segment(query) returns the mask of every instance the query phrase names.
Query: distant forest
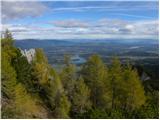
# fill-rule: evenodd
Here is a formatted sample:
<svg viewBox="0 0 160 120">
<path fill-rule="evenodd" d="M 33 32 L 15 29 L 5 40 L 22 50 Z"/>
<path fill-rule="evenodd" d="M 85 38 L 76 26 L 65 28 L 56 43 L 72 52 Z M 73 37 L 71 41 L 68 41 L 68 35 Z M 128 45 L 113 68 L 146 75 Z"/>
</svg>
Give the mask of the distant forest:
<svg viewBox="0 0 160 120">
<path fill-rule="evenodd" d="M 23 56 L 19 48 L 14 47 L 14 40 L 10 32 L 7 29 L 6 31 L 1 39 L 1 49 L 2 47 L 1 56 L 1 68 L 2 108 L 2 118 L 22 118 L 63 118 L 100 119 L 121 119 L 126 118 L 130 119 L 135 118 L 159 118 L 159 91 L 153 83 L 156 80 L 144 81 L 140 80 L 140 77 L 136 68 L 132 66 L 129 62 L 124 65 L 122 65 L 118 57 L 113 58 L 112 64 L 108 65 L 104 64 L 104 63 L 99 55 L 94 55 L 90 56 L 88 60 L 77 70 L 77 66 L 71 63 L 69 55 L 64 56 L 64 66 L 61 71 L 58 71 L 49 64 L 46 56 L 41 48 L 37 48 L 35 54 L 34 59 L 30 62 L 28 62 L 27 57 Z"/>
</svg>

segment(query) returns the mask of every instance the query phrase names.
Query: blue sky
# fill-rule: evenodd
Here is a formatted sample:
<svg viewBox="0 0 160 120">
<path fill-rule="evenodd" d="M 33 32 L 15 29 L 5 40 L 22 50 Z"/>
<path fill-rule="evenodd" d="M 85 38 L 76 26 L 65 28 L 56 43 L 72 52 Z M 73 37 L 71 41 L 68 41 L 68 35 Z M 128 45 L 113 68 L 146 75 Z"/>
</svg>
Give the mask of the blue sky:
<svg viewBox="0 0 160 120">
<path fill-rule="evenodd" d="M 29 38 L 38 39 L 83 39 L 81 38 L 90 39 L 118 38 L 123 38 L 128 39 L 132 38 L 143 39 L 158 39 L 158 1 L 106 1 L 76 1 L 78 2 L 70 1 L 36 1 L 8 2 L 2 1 L 2 28 L 4 29 L 8 28 L 12 31 L 16 39 L 25 39 Z M 7 8 L 10 7 L 10 9 Z"/>
</svg>

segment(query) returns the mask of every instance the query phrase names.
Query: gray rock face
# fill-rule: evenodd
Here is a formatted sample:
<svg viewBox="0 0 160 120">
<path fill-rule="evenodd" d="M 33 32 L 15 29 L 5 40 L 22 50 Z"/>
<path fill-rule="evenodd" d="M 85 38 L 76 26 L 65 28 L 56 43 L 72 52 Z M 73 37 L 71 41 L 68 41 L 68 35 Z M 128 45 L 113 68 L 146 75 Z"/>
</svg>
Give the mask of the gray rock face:
<svg viewBox="0 0 160 120">
<path fill-rule="evenodd" d="M 34 58 L 36 52 L 35 49 L 30 49 L 28 50 L 24 49 L 26 50 L 21 50 L 22 55 L 26 57 L 29 63 L 31 63 L 31 62 Z"/>
<path fill-rule="evenodd" d="M 141 76 L 141 80 L 143 81 L 150 80 L 150 78 L 144 71 Z"/>
</svg>

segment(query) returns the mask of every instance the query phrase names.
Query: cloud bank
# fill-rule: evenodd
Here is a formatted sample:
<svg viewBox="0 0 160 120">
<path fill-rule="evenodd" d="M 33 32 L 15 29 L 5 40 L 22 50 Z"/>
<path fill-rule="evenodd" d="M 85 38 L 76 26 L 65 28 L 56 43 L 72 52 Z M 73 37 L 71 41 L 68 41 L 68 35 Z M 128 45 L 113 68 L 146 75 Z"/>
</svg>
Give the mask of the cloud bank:
<svg viewBox="0 0 160 120">
<path fill-rule="evenodd" d="M 95 22 L 88 22 L 77 20 L 72 20 L 57 21 L 53 21 L 49 23 L 53 26 L 49 28 L 36 26 L 30 25 L 21 25 L 5 24 L 3 25 L 3 29 L 9 28 L 13 33 L 16 39 L 31 38 L 40 39 L 38 38 L 45 39 L 52 39 L 50 38 L 57 39 L 70 39 L 74 38 L 79 39 L 86 38 L 90 39 L 119 38 L 139 38 L 143 39 L 152 38 L 157 38 L 158 36 L 158 20 L 142 21 L 136 21 L 132 22 L 120 20 L 102 19 Z"/>
<path fill-rule="evenodd" d="M 52 5 L 52 8 L 43 2 L 33 1 L 28 2 L 26 1 L 21 1 L 17 2 L 13 1 L 1 1 L 2 11 L 2 23 L 1 27 L 3 32 L 6 29 L 10 29 L 16 39 L 73 39 L 96 39 L 115 38 L 117 39 L 122 38 L 129 39 L 133 38 L 148 39 L 158 39 L 159 27 L 158 19 L 146 19 L 149 18 L 153 18 L 150 16 L 144 16 L 125 13 L 120 13 L 116 11 L 137 11 L 142 9 L 142 11 L 147 9 L 148 10 L 154 10 L 158 8 L 155 5 L 155 1 L 154 3 L 150 2 L 147 4 L 134 4 L 134 8 L 132 3 L 123 6 L 123 2 L 119 2 L 115 4 L 110 3 L 105 6 L 103 4 L 98 6 L 92 5 L 85 6 L 85 5 L 77 3 L 77 6 L 63 7 L 64 6 L 54 8 Z M 37 22 L 35 26 L 34 23 L 30 24 L 20 24 L 15 21 L 18 20 L 26 20 L 27 17 L 33 19 L 42 16 L 48 12 L 51 12 L 48 14 L 55 14 L 56 12 L 77 11 L 77 16 L 79 15 L 78 13 L 84 11 L 82 12 L 93 11 L 91 10 L 102 11 L 108 11 L 107 15 L 108 14 L 125 16 L 126 17 L 133 17 L 138 19 L 136 20 L 130 20 L 126 19 L 126 20 L 118 18 L 116 19 L 110 19 L 106 17 L 96 20 L 91 17 L 91 20 L 73 19 L 70 18 L 58 20 L 48 20 L 43 23 L 39 23 Z M 144 18 L 140 20 L 138 18 Z"/>
<path fill-rule="evenodd" d="M 48 11 L 48 7 L 41 3 L 42 2 L 30 1 L 31 2 L 23 1 L 18 1 L 20 2 L 12 1 L 2 1 L 1 4 L 2 22 L 6 22 L 10 20 L 21 19 L 27 17 L 36 17 L 42 15 L 42 13 L 44 13 L 47 9 Z"/>
</svg>

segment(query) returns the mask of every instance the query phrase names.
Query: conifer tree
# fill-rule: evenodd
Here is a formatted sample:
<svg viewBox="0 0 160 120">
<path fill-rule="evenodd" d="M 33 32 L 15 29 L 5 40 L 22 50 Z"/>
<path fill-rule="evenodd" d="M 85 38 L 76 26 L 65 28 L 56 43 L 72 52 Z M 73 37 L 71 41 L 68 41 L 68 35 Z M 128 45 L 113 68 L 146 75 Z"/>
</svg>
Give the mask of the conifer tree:
<svg viewBox="0 0 160 120">
<path fill-rule="evenodd" d="M 57 94 L 55 101 L 55 106 L 56 104 L 54 111 L 55 118 L 60 118 L 58 119 L 63 118 L 64 119 L 69 118 L 70 104 L 70 102 L 69 102 L 67 97 L 66 97 L 64 93 L 60 93 L 62 94 Z"/>
<path fill-rule="evenodd" d="M 8 55 L 4 50 L 1 55 L 2 59 L 1 67 L 2 67 L 1 73 L 2 87 L 2 96 L 3 94 L 5 95 L 12 98 L 14 95 L 14 88 L 16 84 L 16 76 L 17 78 L 16 72 L 12 66 L 10 61 L 9 59 L 10 55 L 9 57 Z"/>
<path fill-rule="evenodd" d="M 136 70 L 131 68 L 131 67 L 128 63 L 128 66 L 124 69 L 123 78 L 124 82 L 123 80 L 124 87 L 123 88 L 124 93 L 123 94 L 123 98 L 125 98 L 125 100 L 123 100 L 123 104 L 124 103 L 126 104 L 122 107 L 125 107 L 126 110 L 132 110 L 136 108 L 138 108 L 144 104 L 145 102 L 145 98 L 146 100 L 144 93 L 144 89 L 141 82 L 139 76 L 138 78 L 138 74 Z"/>
<path fill-rule="evenodd" d="M 72 112 L 74 113 L 72 113 L 73 115 L 78 114 L 82 114 L 87 111 L 87 110 L 91 108 L 90 93 L 90 91 L 88 87 L 84 82 L 83 78 L 80 76 L 78 80 L 76 80 L 76 82 L 73 95 Z"/>
<path fill-rule="evenodd" d="M 1 37 L 2 42 L 1 43 L 2 47 L 6 47 L 11 46 L 9 47 L 13 46 L 14 40 L 13 42 L 13 38 L 11 32 L 7 29 L 2 35 L 2 39 Z"/>
<path fill-rule="evenodd" d="M 135 109 L 136 108 L 137 108 L 144 104 L 145 100 L 145 97 L 143 88 L 137 73 L 136 70 L 132 70 L 131 66 L 128 64 L 129 65 L 125 68 L 122 67 L 120 61 L 116 58 L 114 58 L 113 61 L 112 65 L 109 72 L 110 90 L 112 94 L 112 108 L 113 110 L 116 109 L 130 110 L 130 111 Z"/>
<path fill-rule="evenodd" d="M 39 112 L 40 108 L 36 105 L 36 101 L 35 103 L 34 98 L 29 95 L 26 90 L 24 86 L 20 83 L 16 85 L 15 90 L 15 103 L 16 109 L 15 107 L 15 112 L 18 113 L 18 117 L 17 115 L 16 118 L 32 118 L 34 115 L 35 117 L 39 114 L 40 110 Z"/>
<path fill-rule="evenodd" d="M 11 57 L 6 53 L 8 52 L 2 51 L 1 56 L 2 61 L 1 62 L 1 90 L 2 98 L 1 100 L 2 104 L 2 108 L 1 110 L 2 114 L 2 118 L 11 118 L 15 116 L 15 110 L 14 112 L 15 108 L 14 102 L 15 94 L 16 78 L 17 77 L 16 72 L 12 66 L 11 63 L 10 59 Z"/>
<path fill-rule="evenodd" d="M 70 104 L 67 97 L 65 95 L 63 87 L 60 79 L 55 70 L 49 66 L 47 59 L 44 54 L 42 50 L 41 49 L 37 49 L 35 58 L 33 62 L 33 67 L 35 79 L 37 80 L 38 89 L 39 89 L 40 96 L 43 100 L 44 102 L 50 109 L 53 114 L 52 115 L 56 118 L 68 118 L 69 113 L 68 113 L 70 109 Z"/>
<path fill-rule="evenodd" d="M 9 97 L 9 96 L 12 97 L 14 96 L 14 88 L 16 84 L 16 76 L 17 78 L 16 72 L 12 65 L 12 62 L 17 55 L 16 53 L 16 49 L 13 46 L 13 39 L 10 32 L 7 29 L 5 33 L 4 32 L 4 37 L 3 37 L 1 42 L 2 48 L 1 47 L 2 52 L 1 53 L 1 71 L 2 89 L 2 93 L 3 93 Z"/>
<path fill-rule="evenodd" d="M 76 79 L 76 67 L 75 65 L 70 63 L 70 56 L 66 55 L 65 58 L 65 65 L 60 74 L 60 78 L 62 82 L 65 92 L 69 99 L 71 102 L 71 100 L 73 96 L 73 92 Z"/>
<path fill-rule="evenodd" d="M 31 64 L 29 64 L 26 57 L 22 55 L 19 49 L 17 49 L 17 56 L 15 60 L 14 58 L 14 62 L 13 66 L 15 69 L 17 76 L 17 82 L 21 82 L 25 87 L 27 87 L 28 90 L 32 90 L 33 88 L 32 73 L 31 75 L 32 71 L 32 67 Z"/>
<path fill-rule="evenodd" d="M 108 92 L 106 88 L 107 75 L 107 71 L 106 67 L 98 55 L 95 55 L 91 56 L 87 62 L 83 67 L 81 72 L 83 76 L 85 82 L 90 89 L 91 91 L 91 99 L 93 103 L 93 106 L 96 107 L 106 108 L 108 105 L 108 98 L 105 96 L 109 93 Z"/>
<path fill-rule="evenodd" d="M 2 39 L 1 64 L 2 108 L 2 118 L 71 118 L 114 118 L 158 118 L 158 95 L 159 91 L 154 91 L 150 85 L 144 90 L 143 86 L 136 69 L 133 69 L 131 65 L 127 64 L 127 66 L 123 67 L 120 62 L 119 58 L 114 58 L 111 65 L 109 70 L 98 55 L 94 55 L 89 58 L 87 62 L 83 66 L 79 73 L 77 70 L 76 65 L 72 64 L 69 55 L 65 55 L 64 66 L 61 72 L 59 73 L 53 68 L 49 64 L 47 58 L 44 53 L 42 49 L 36 49 L 36 53 L 32 62 L 29 64 L 25 56 L 22 55 L 19 49 L 14 46 L 14 41 L 10 32 L 7 30 L 4 34 Z M 147 80 L 145 84 L 149 84 Z"/>
<path fill-rule="evenodd" d="M 119 104 L 119 96 L 120 98 L 122 93 L 121 92 L 122 89 L 121 88 L 123 87 L 122 84 L 123 83 L 122 78 L 122 69 L 120 61 L 119 62 L 118 58 L 113 58 L 111 67 L 109 71 L 109 84 L 111 96 L 111 108 L 114 109 L 118 106 L 119 106 L 120 102 Z"/>
<path fill-rule="evenodd" d="M 11 35 L 10 34 L 8 35 L 4 35 L 5 37 L 2 41 L 3 45 L 2 46 L 2 100 L 3 98 L 2 105 L 2 118 L 32 118 L 33 116 L 37 116 L 38 113 L 40 113 L 39 108 L 35 103 L 35 102 L 32 97 L 28 94 L 26 88 L 20 83 L 22 82 L 19 78 L 20 77 L 16 70 L 15 71 L 15 67 L 21 68 L 19 67 L 20 65 L 19 63 L 15 66 L 16 62 L 16 60 L 18 60 L 19 56 L 17 51 L 19 50 L 13 46 L 12 42 L 13 40 Z M 17 80 L 18 77 L 19 80 Z"/>
<path fill-rule="evenodd" d="M 42 49 L 36 49 L 36 53 L 32 63 L 33 74 L 32 72 L 34 87 L 35 85 L 36 89 L 35 87 L 36 91 L 42 92 L 42 95 L 44 91 L 44 87 L 48 85 L 49 81 L 49 73 L 50 73 L 48 61 Z"/>
<path fill-rule="evenodd" d="M 70 101 L 69 103 L 68 99 L 65 94 L 64 91 L 61 81 L 58 75 L 54 69 L 52 68 L 50 68 L 50 69 L 49 85 L 46 87 L 45 87 L 48 100 L 48 104 L 53 116 L 55 117 L 53 118 L 69 118 L 70 105 Z"/>
</svg>

